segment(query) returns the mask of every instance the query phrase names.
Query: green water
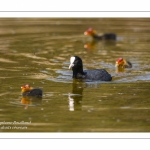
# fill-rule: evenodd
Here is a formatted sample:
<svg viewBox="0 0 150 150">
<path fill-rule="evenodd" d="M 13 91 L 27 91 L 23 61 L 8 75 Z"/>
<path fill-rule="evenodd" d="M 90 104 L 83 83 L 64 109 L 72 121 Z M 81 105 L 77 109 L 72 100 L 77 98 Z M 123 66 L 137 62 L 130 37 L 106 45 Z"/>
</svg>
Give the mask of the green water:
<svg viewBox="0 0 150 150">
<path fill-rule="evenodd" d="M 62 18 L 0 18 L 0 86 L 0 131 L 3 132 L 150 132 L 150 65 L 150 19 L 130 18 Z M 80 56 L 83 61 L 84 69 L 105 68 L 113 77 L 112 82 L 81 82 L 72 80 L 72 71 L 68 69 L 69 65 L 70 57 L 76 55 Z M 103 42 L 93 43 L 91 38 L 82 34 L 90 27 L 96 29 L 99 34 L 104 33 L 112 32 L 117 34 L 117 39 L 116 43 L 111 44 Z M 34 87 L 41 87 L 44 93 L 42 99 L 22 99 L 21 91 L 20 87 L 25 84 L 29 84 Z M 118 57 L 122 57 L 132 62 L 133 67 L 120 73 L 116 72 L 115 66 L 115 62 Z M 91 47 L 85 48 L 86 43 Z"/>
</svg>

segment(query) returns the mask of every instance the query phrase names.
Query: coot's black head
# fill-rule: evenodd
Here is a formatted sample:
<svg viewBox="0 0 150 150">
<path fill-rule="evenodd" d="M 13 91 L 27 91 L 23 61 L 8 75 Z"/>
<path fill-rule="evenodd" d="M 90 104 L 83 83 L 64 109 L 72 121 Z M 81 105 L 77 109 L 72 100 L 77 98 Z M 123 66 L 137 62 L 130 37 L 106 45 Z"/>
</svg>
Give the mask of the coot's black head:
<svg viewBox="0 0 150 150">
<path fill-rule="evenodd" d="M 71 68 L 74 69 L 72 68 L 77 68 L 82 67 L 83 69 L 83 66 L 81 58 L 77 56 L 74 56 L 70 58 L 70 64 L 69 69 Z"/>
<path fill-rule="evenodd" d="M 73 72 L 73 78 L 77 78 L 77 75 L 84 75 L 83 68 L 83 66 L 81 58 L 77 56 L 74 56 L 70 58 L 70 62 L 69 69 L 72 68 Z"/>
</svg>

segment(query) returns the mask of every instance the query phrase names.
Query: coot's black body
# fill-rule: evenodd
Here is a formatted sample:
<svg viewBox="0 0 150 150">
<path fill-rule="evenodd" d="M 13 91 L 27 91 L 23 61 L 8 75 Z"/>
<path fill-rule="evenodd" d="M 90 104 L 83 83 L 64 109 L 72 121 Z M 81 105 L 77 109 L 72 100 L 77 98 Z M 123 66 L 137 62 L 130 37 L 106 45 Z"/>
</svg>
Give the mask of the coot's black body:
<svg viewBox="0 0 150 150">
<path fill-rule="evenodd" d="M 69 67 L 69 69 L 72 68 L 73 72 L 73 78 L 80 79 L 84 79 L 94 81 L 94 80 L 107 81 L 111 81 L 112 79 L 111 75 L 104 69 L 100 69 L 88 70 L 83 71 L 83 66 L 81 58 L 77 57 L 79 56 L 73 56 L 75 57 L 71 57 L 70 62 L 71 63 Z"/>
<path fill-rule="evenodd" d="M 93 70 L 84 70 L 85 75 L 83 76 L 83 80 L 85 78 L 91 80 L 96 80 L 107 81 L 111 81 L 112 79 L 111 75 L 104 69 L 95 69 Z"/>
<path fill-rule="evenodd" d="M 29 96 L 42 97 L 42 93 L 43 93 L 41 89 L 37 88 L 33 89 L 29 91 L 24 92 L 23 91 L 22 96 Z"/>
</svg>

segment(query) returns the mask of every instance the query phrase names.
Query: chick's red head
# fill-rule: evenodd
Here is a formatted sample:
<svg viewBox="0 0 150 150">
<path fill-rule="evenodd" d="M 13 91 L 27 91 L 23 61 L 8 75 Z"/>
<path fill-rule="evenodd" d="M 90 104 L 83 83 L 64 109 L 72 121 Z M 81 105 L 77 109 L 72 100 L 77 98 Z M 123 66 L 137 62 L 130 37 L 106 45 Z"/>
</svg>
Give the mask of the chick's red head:
<svg viewBox="0 0 150 150">
<path fill-rule="evenodd" d="M 84 35 L 92 35 L 96 34 L 96 30 L 92 29 L 94 28 L 91 28 L 87 29 L 84 33 Z"/>
<path fill-rule="evenodd" d="M 124 59 L 122 58 L 118 58 L 116 62 L 116 66 L 123 66 L 125 63 Z"/>
<path fill-rule="evenodd" d="M 30 91 L 32 88 L 29 84 L 28 84 L 21 86 L 21 88 L 22 90 L 20 91 L 25 92 Z"/>
</svg>

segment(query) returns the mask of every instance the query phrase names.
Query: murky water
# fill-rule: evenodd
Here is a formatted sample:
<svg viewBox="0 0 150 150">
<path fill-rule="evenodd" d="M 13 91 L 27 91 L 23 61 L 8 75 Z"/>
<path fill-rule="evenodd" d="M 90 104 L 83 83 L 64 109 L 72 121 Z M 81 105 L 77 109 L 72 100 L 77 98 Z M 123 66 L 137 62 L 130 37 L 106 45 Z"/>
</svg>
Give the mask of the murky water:
<svg viewBox="0 0 150 150">
<path fill-rule="evenodd" d="M 125 132 L 150 132 L 150 126 L 150 62 L 150 19 L 146 18 L 95 18 L 44 18 L 0 18 L 0 82 L 1 86 L 0 91 L 0 131 L 3 132 Z M 68 69 L 70 57 L 78 54 L 82 59 L 84 64 L 84 69 L 105 68 L 113 77 L 112 82 L 86 82 L 74 81 L 72 78 L 72 71 Z M 112 32 L 117 34 L 117 41 L 112 44 L 104 42 L 92 42 L 91 37 L 86 36 L 82 33 L 89 27 L 96 29 L 99 34 L 103 33 Z M 34 87 L 39 87 L 43 89 L 44 94 L 42 99 L 24 98 L 21 95 L 21 86 L 27 83 Z M 131 69 L 126 69 L 122 72 L 118 73 L 115 68 L 115 62 L 118 57 L 122 57 L 132 62 L 133 66 Z"/>
</svg>

